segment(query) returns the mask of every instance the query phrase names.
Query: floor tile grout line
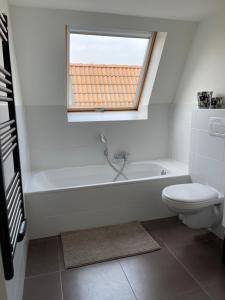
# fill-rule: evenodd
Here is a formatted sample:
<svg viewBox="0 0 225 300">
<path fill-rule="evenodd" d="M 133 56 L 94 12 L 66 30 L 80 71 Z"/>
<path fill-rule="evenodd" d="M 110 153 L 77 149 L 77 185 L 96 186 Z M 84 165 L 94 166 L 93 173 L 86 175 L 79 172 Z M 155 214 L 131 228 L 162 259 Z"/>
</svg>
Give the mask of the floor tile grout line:
<svg viewBox="0 0 225 300">
<path fill-rule="evenodd" d="M 156 233 L 154 232 L 154 228 L 152 229 L 147 227 L 145 228 L 148 233 L 154 237 L 154 235 L 156 236 L 155 237 L 159 239 L 163 244 L 166 244 L 157 232 Z M 213 236 L 209 237 L 205 237 L 200 239 L 199 241 L 203 242 L 207 242 L 219 239 L 218 237 L 213 234 Z M 182 244 L 179 244 L 175 247 L 180 247 L 193 244 L 193 242 L 189 241 L 190 242 L 186 242 Z M 163 229 L 163 227 L 159 227 L 158 229 Z M 208 231 L 208 233 L 211 233 L 211 231 Z"/>
<path fill-rule="evenodd" d="M 63 291 L 62 280 L 62 276 L 60 262 L 61 262 L 60 259 L 60 250 L 59 246 L 60 248 L 59 242 L 59 238 L 57 235 L 57 248 L 58 252 L 57 250 L 58 258 L 58 266 L 59 272 L 60 282 L 61 298 L 63 300 L 64 298 Z"/>
<path fill-rule="evenodd" d="M 189 270 L 177 257 L 167 244 L 162 239 L 157 233 L 154 233 L 156 239 L 160 239 L 159 240 L 164 246 L 168 251 L 181 266 L 188 274 L 197 284 L 206 294 L 211 300 L 214 300 L 209 294 L 206 290 L 201 284 L 193 275 Z M 194 290 L 189 290 L 191 291 L 186 291 L 186 294 L 187 293 L 192 291 Z M 185 291 L 184 293 L 181 294 L 185 294 Z"/>
<path fill-rule="evenodd" d="M 60 271 L 61 270 L 60 265 L 60 255 L 59 250 L 60 252 L 59 248 L 60 244 L 59 246 L 59 240 L 57 236 L 57 251 L 58 265 L 58 270 Z"/>
<path fill-rule="evenodd" d="M 211 300 L 215 300 L 211 296 L 207 291 L 204 286 L 200 283 L 200 281 L 195 278 L 195 277 L 191 272 L 178 258 L 172 250 L 172 249 L 169 248 L 165 242 L 165 246 L 166 248 L 170 253 L 183 268 L 191 277 L 199 286 L 206 294 Z"/>
<path fill-rule="evenodd" d="M 152 235 L 154 239 L 158 240 L 158 242 L 160 242 L 162 248 L 165 248 L 178 263 L 185 271 L 194 281 L 197 285 L 196 289 L 199 288 L 212 300 L 214 299 L 207 291 L 207 290 L 198 279 L 197 280 L 191 271 L 179 258 L 173 250 L 173 244 L 171 248 L 170 243 L 165 242 L 160 236 L 160 234 L 155 233 L 154 230 L 150 233 L 150 228 L 148 229 L 146 228 L 150 235 Z M 50 271 L 46 273 L 42 273 L 29 276 L 25 276 L 27 280 L 38 277 L 46 276 L 47 275 L 56 274 L 60 273 L 58 279 L 59 277 L 60 291 L 60 298 L 63 300 L 65 295 L 63 293 L 63 282 L 62 278 L 63 276 L 62 272 L 67 270 L 62 270 L 61 267 L 61 257 L 60 241 L 59 236 L 55 236 L 53 237 L 48 237 L 48 240 L 55 239 L 56 237 L 57 251 L 58 271 Z M 138 300 L 138 298 L 130 281 L 127 274 L 126 275 L 125 269 L 122 264 L 121 260 L 118 262 L 131 289 L 135 299 Z M 176 246 L 176 243 L 175 246 L 178 247 L 184 247 L 187 245 L 191 245 L 194 241 L 192 242 L 184 243 Z M 207 242 L 215 239 L 210 237 L 211 238 L 205 238 L 200 241 Z M 195 290 L 189 290 L 191 291 L 186 291 L 181 294 L 189 293 Z M 179 295 L 181 295 L 180 292 Z"/>
<path fill-rule="evenodd" d="M 47 241 L 57 239 L 58 236 L 51 236 L 47 237 L 35 239 L 30 240 L 29 242 L 32 244 L 42 243 Z"/>
<path fill-rule="evenodd" d="M 61 271 L 59 270 L 55 270 L 57 271 L 52 271 L 44 273 L 41 273 L 29 276 L 25 276 L 25 279 L 33 279 L 33 278 L 46 276 L 59 273 Z"/>
<path fill-rule="evenodd" d="M 129 285 L 136 300 L 138 300 L 138 298 L 130 282 L 130 280 L 129 280 L 127 275 L 124 269 L 123 268 L 122 264 L 121 264 L 119 260 L 118 262 L 121 268 L 123 273 L 124 273 L 124 277 L 125 276 L 127 281 Z"/>
<path fill-rule="evenodd" d="M 185 242 L 181 244 L 175 244 L 174 247 L 176 248 L 180 248 L 193 245 L 195 243 L 193 242 Z M 210 241 L 215 241 L 218 239 L 214 238 L 208 238 L 204 239 L 198 240 L 198 242 L 205 243 L 212 242 Z M 172 252 L 172 248 L 169 248 L 171 247 L 167 244 L 157 235 L 157 238 L 160 239 L 161 243 L 162 241 Z"/>
<path fill-rule="evenodd" d="M 184 292 L 180 292 L 176 294 L 173 296 L 172 295 L 169 299 L 168 297 L 160 299 L 161 300 L 171 300 L 175 298 L 173 297 L 175 297 L 179 296 L 177 297 L 188 295 L 186 294 L 190 294 L 194 292 L 198 292 L 199 290 L 199 288 L 194 288 L 196 289 L 192 289 Z"/>
<path fill-rule="evenodd" d="M 31 243 L 32 245 L 32 246 L 36 244 L 45 243 L 50 241 L 55 240 L 57 245 L 57 261 L 58 267 L 57 265 L 57 270 L 51 270 L 44 272 L 33 274 L 29 275 L 25 274 L 25 279 L 30 279 L 47 275 L 54 274 L 58 273 L 60 270 L 59 257 L 58 240 L 58 236 L 51 236 L 47 237 L 33 240 L 29 240 L 28 248 L 27 259 L 28 257 Z M 33 244 L 32 241 L 35 241 Z M 27 274 L 27 269 L 26 272 Z"/>
<path fill-rule="evenodd" d="M 63 273 L 59 272 L 60 280 L 60 285 L 61 295 L 61 299 L 64 300 L 63 288 L 62 281 L 62 274 Z"/>
</svg>

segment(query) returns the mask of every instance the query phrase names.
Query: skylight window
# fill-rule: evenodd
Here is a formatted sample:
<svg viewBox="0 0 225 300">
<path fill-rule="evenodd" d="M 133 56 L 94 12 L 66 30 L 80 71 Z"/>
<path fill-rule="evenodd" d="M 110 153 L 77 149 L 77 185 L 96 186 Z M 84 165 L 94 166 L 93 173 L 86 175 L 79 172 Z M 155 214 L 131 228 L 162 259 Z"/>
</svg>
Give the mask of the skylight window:
<svg viewBox="0 0 225 300">
<path fill-rule="evenodd" d="M 144 36 L 132 35 L 89 33 L 84 33 L 74 31 L 69 32 L 68 49 L 68 112 L 82 112 L 93 111 L 97 112 L 112 111 L 124 111 L 137 110 L 138 108 L 148 67 L 150 60 L 156 33 L 152 33 Z"/>
</svg>

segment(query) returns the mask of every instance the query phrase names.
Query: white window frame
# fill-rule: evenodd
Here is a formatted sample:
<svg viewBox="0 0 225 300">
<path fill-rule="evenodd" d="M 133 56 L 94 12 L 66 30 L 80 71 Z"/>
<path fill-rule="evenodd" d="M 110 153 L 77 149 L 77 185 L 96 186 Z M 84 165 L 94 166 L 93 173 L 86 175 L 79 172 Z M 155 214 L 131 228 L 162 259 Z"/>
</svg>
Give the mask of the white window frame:
<svg viewBox="0 0 225 300">
<path fill-rule="evenodd" d="M 67 110 L 67 118 L 68 122 L 90 122 L 113 121 L 141 120 L 148 120 L 148 109 L 153 88 L 163 49 L 166 38 L 166 32 L 158 32 L 154 38 L 154 46 L 152 50 L 147 49 L 147 54 L 145 58 L 144 68 L 148 69 L 143 71 L 145 76 L 141 81 L 141 92 L 139 101 L 138 106 L 136 110 L 106 111 L 99 112 L 93 111 L 76 111 L 72 112 Z M 96 28 L 92 30 L 82 27 L 67 26 L 66 29 L 67 57 L 67 96 L 66 103 L 67 109 L 69 106 L 69 102 L 72 98 L 71 84 L 71 80 L 69 75 L 70 53 L 70 33 L 90 34 L 94 34 L 112 36 L 120 36 L 129 37 L 150 38 L 153 32 L 143 32 L 117 31 L 109 29 L 105 30 L 99 29 Z M 149 52 L 150 51 L 151 59 L 147 58 Z M 149 46 L 153 45 L 150 41 Z"/>
</svg>

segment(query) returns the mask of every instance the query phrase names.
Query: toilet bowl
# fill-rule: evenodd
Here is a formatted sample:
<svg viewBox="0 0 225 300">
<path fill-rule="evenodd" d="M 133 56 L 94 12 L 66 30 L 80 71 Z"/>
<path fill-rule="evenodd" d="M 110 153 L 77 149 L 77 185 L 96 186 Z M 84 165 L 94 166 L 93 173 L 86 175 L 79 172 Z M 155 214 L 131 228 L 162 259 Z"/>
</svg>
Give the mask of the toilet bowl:
<svg viewBox="0 0 225 300">
<path fill-rule="evenodd" d="M 165 188 L 162 192 L 162 200 L 172 212 L 177 213 L 181 221 L 186 225 L 191 228 L 199 229 L 202 228 L 209 228 L 214 227 L 220 224 L 222 219 L 224 196 L 219 192 L 211 186 L 205 185 L 198 183 L 191 183 L 187 184 L 181 184 L 169 186 Z"/>
</svg>

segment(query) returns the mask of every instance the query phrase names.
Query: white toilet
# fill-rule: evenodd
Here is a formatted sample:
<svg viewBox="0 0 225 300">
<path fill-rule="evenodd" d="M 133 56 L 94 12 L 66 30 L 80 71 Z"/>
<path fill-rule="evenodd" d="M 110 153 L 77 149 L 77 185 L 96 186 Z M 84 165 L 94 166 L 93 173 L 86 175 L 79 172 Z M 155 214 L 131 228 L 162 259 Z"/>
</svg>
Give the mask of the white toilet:
<svg viewBox="0 0 225 300">
<path fill-rule="evenodd" d="M 220 192 L 210 186 L 197 183 L 191 183 L 187 184 L 181 184 L 169 186 L 165 188 L 162 192 L 162 199 L 169 209 L 174 212 L 177 213 L 181 221 L 186 225 L 191 228 L 197 229 L 204 228 L 210 228 L 218 225 L 221 223 L 222 217 L 224 197 Z"/>
</svg>

